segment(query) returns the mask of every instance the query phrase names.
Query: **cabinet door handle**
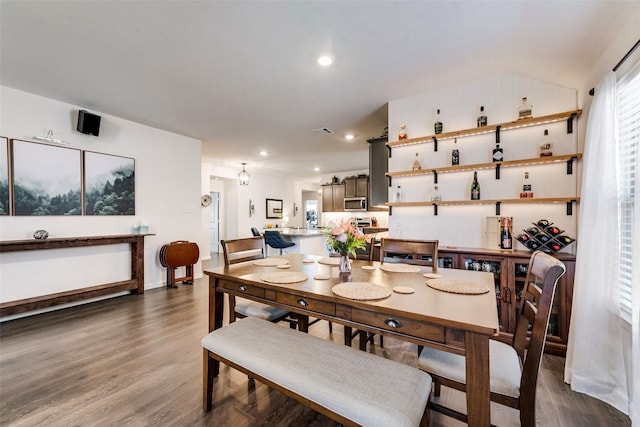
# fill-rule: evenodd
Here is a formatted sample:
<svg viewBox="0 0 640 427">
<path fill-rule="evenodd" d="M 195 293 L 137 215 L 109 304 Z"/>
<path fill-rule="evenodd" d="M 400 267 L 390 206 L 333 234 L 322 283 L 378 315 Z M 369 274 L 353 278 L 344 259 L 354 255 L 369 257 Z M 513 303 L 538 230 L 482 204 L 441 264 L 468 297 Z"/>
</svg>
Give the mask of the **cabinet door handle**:
<svg viewBox="0 0 640 427">
<path fill-rule="evenodd" d="M 300 306 L 305 307 L 306 307 L 310 304 L 305 300 L 303 299 L 298 299 L 297 302 Z"/>
<path fill-rule="evenodd" d="M 239 287 L 239 291 L 243 292 L 247 291 L 247 287 L 244 285 L 240 285 Z"/>
<path fill-rule="evenodd" d="M 389 327 L 392 328 L 399 328 L 403 326 L 399 320 L 392 319 L 388 319 L 383 322 Z"/>
</svg>

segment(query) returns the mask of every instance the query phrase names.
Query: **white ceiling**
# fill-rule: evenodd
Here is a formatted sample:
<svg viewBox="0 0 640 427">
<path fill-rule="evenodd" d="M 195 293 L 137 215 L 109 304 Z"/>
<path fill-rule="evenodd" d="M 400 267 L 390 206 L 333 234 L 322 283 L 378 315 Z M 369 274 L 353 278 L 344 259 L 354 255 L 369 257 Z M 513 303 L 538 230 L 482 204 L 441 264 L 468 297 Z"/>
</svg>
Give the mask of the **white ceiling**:
<svg viewBox="0 0 640 427">
<path fill-rule="evenodd" d="M 77 105 L 95 112 L 113 115 L 202 140 L 204 157 L 241 170 L 240 162 L 247 162 L 249 172 L 276 173 L 316 182 L 321 174 L 368 169 L 367 138 L 380 136 L 386 124 L 386 102 L 497 73 L 510 72 L 574 88 L 583 87 L 587 73 L 616 35 L 616 31 L 640 5 L 639 1 L 429 1 L 415 2 L 319 1 L 88 1 L 0 1 L 0 84 Z M 325 52 L 336 58 L 331 68 L 319 68 L 315 59 Z M 311 130 L 327 126 L 336 134 L 320 137 Z M 357 134 L 351 143 L 342 138 L 347 131 Z M 263 158 L 258 151 L 267 150 L 270 154 Z"/>
</svg>

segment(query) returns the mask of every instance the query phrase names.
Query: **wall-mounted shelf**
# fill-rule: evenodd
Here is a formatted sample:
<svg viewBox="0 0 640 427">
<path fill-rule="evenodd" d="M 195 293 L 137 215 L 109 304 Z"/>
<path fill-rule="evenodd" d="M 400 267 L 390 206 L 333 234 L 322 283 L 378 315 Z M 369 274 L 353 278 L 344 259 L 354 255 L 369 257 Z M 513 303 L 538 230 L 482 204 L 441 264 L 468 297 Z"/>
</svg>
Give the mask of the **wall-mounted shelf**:
<svg viewBox="0 0 640 427">
<path fill-rule="evenodd" d="M 392 202 L 384 204 L 390 208 L 397 207 L 417 207 L 434 206 L 434 215 L 437 215 L 438 206 L 450 206 L 473 205 L 496 205 L 496 215 L 500 215 L 500 208 L 501 204 L 548 204 L 567 203 L 567 215 L 572 215 L 572 204 L 580 201 L 580 197 L 554 197 L 550 198 L 496 199 L 472 200 L 430 201 L 400 202 Z M 390 215 L 393 213 L 390 209 Z"/>
<path fill-rule="evenodd" d="M 398 141 L 388 142 L 385 144 L 391 148 L 434 142 L 434 150 L 437 151 L 437 141 L 462 137 L 478 135 L 495 132 L 499 125 L 501 131 L 540 125 L 567 120 L 567 133 L 573 133 L 573 119 L 581 114 L 583 110 L 579 109 L 560 113 L 544 116 L 525 119 L 509 122 L 495 124 L 482 127 L 450 132 Z"/>
</svg>

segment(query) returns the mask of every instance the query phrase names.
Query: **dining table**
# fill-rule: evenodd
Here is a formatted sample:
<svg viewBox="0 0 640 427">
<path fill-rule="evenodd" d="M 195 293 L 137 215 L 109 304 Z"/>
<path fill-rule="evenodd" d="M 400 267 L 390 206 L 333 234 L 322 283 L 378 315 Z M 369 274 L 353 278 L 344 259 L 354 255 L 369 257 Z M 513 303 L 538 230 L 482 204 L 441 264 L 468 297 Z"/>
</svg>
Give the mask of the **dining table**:
<svg viewBox="0 0 640 427">
<path fill-rule="evenodd" d="M 278 257 L 250 261 L 204 270 L 209 279 L 209 331 L 223 327 L 224 293 L 234 295 L 285 309 L 297 314 L 301 322 L 300 329 L 306 331 L 309 317 L 330 321 L 361 331 L 393 337 L 400 340 L 465 356 L 467 385 L 465 392 L 469 426 L 490 426 L 489 338 L 498 335 L 499 326 L 493 275 L 487 272 L 440 268 L 434 273 L 431 267 L 353 260 L 350 273 L 340 273 L 336 259 L 304 254 L 286 254 Z"/>
</svg>

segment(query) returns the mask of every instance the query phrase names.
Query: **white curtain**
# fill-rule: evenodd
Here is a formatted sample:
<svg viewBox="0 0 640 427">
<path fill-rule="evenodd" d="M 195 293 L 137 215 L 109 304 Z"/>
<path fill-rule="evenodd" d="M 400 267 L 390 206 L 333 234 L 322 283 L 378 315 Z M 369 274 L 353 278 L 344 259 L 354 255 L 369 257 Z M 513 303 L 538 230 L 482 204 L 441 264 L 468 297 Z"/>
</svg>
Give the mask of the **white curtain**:
<svg viewBox="0 0 640 427">
<path fill-rule="evenodd" d="M 571 319 L 565 369 L 565 381 L 571 384 L 572 390 L 585 393 L 608 403 L 626 414 L 633 413 L 633 426 L 640 426 L 640 415 L 637 409 L 639 398 L 633 398 L 634 383 L 637 384 L 639 367 L 637 309 L 631 325 L 621 317 L 618 272 L 620 261 L 619 213 L 617 181 L 616 120 L 616 78 L 613 72 L 609 72 L 596 87 L 588 119 L 584 156 L 576 268 Z M 635 373 L 631 368 L 635 356 Z M 636 395 L 640 393 L 640 388 L 636 385 Z"/>
<path fill-rule="evenodd" d="M 619 314 L 619 287 L 617 271 L 619 263 L 618 197 L 616 171 L 616 76 L 610 71 L 596 87 L 588 119 L 584 155 L 577 254 L 572 310 L 565 369 L 565 381 L 571 384 L 573 390 L 588 394 L 606 402 L 628 415 L 630 401 L 628 380 L 631 372 L 627 364 L 631 361 L 624 355 L 630 353 L 631 339 Z"/>
</svg>

